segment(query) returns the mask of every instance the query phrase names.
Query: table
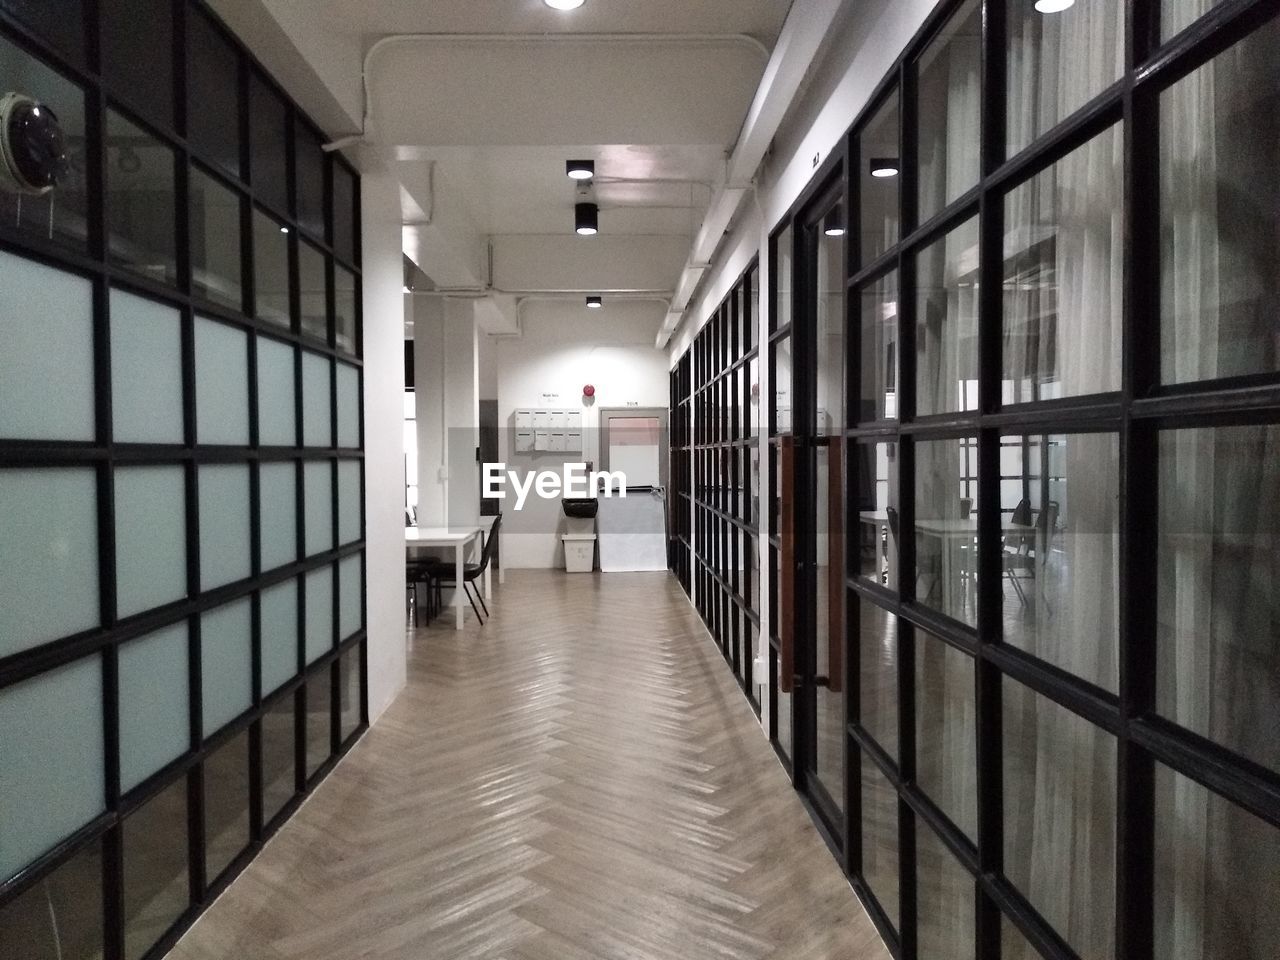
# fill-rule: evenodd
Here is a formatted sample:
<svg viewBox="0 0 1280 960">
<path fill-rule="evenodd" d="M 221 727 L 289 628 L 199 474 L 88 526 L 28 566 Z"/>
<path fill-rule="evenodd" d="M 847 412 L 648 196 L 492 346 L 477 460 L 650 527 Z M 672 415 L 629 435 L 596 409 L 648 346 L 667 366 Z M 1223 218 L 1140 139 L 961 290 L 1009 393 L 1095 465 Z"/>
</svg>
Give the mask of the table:
<svg viewBox="0 0 1280 960">
<path fill-rule="evenodd" d="M 482 523 L 450 527 L 443 526 L 429 527 L 405 527 L 406 551 L 427 547 L 453 548 L 456 586 L 453 599 L 456 630 L 462 630 L 464 618 L 462 585 L 465 553 L 468 545 L 478 540 L 483 548 L 483 541 L 492 524 L 491 518 L 482 518 Z M 490 571 L 486 566 L 483 588 L 486 599 L 490 596 Z"/>
</svg>

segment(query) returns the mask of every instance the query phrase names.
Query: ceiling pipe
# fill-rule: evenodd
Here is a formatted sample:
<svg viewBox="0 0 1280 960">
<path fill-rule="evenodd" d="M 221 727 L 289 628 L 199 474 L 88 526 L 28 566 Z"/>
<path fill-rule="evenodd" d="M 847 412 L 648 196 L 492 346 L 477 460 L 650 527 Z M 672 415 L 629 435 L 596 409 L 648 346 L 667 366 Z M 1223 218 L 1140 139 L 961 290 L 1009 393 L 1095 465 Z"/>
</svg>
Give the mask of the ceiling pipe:
<svg viewBox="0 0 1280 960">
<path fill-rule="evenodd" d="M 374 115 L 370 85 L 371 72 L 378 54 L 391 45 L 413 43 L 457 43 L 462 42 L 522 44 L 563 43 L 663 43 L 681 45 L 733 44 L 747 47 L 767 61 L 770 57 L 770 49 L 758 39 L 747 34 L 731 33 L 666 34 L 662 33 L 560 33 L 544 34 L 426 33 L 388 35 L 380 38 L 370 46 L 363 59 L 361 78 L 363 105 L 362 129 L 360 133 L 341 138 L 323 145 L 323 150 L 332 152 L 369 138 Z"/>
</svg>

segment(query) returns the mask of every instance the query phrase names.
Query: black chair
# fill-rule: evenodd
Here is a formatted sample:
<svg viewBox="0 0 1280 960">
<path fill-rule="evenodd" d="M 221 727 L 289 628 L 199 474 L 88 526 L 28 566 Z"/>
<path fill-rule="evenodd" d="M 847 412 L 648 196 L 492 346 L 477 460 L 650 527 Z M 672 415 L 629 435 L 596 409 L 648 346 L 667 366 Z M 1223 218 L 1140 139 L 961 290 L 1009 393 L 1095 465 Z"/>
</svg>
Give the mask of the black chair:
<svg viewBox="0 0 1280 960">
<path fill-rule="evenodd" d="M 496 547 L 502 516 L 500 512 L 495 518 L 483 548 L 479 563 L 464 565 L 462 588 L 482 625 L 489 613 L 484 600 L 478 589 L 471 586 L 478 579 L 482 577 L 492 559 Z M 442 608 L 441 589 L 446 585 L 457 587 L 455 581 L 456 569 L 454 564 L 444 560 L 436 559 L 426 561 L 435 588 L 437 608 Z"/>
<path fill-rule="evenodd" d="M 438 590 L 434 581 L 433 566 L 431 560 L 411 560 L 406 563 L 406 581 L 408 590 L 412 593 L 414 626 L 421 625 L 420 613 L 422 605 L 419 598 L 419 586 L 426 584 L 427 612 L 427 624 L 429 625 L 439 611 L 438 604 Z"/>
</svg>

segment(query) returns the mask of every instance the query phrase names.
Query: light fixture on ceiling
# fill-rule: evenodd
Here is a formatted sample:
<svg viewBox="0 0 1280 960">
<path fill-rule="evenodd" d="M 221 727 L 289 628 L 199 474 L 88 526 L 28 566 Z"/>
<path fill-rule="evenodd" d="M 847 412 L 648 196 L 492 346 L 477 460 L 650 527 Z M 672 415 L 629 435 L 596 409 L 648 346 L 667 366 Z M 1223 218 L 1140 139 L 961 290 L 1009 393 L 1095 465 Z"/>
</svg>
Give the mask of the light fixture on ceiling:
<svg viewBox="0 0 1280 960">
<path fill-rule="evenodd" d="M 598 295 L 588 295 L 586 298 L 586 307 L 593 309 L 598 309 L 602 308 L 602 297 Z"/>
<path fill-rule="evenodd" d="M 554 9 L 564 11 L 576 9 L 584 4 L 585 0 L 543 0 L 546 5 Z"/>
<path fill-rule="evenodd" d="M 279 227 L 279 231 L 283 234 L 289 234 L 289 228 L 283 225 Z"/>
<path fill-rule="evenodd" d="M 1039 12 L 1047 14 L 1065 11 L 1074 5 L 1075 0 L 1035 0 L 1034 9 Z"/>
<path fill-rule="evenodd" d="M 569 177 L 575 180 L 581 181 L 593 179 L 595 170 L 593 160 L 570 160 L 566 162 L 566 172 Z"/>
<path fill-rule="evenodd" d="M 824 234 L 829 237 L 841 237 L 845 235 L 845 228 L 842 207 L 838 205 L 832 211 L 825 216 L 823 223 Z"/>
<path fill-rule="evenodd" d="M 575 229 L 577 234 L 584 236 L 590 236 L 598 233 L 599 225 L 599 206 L 593 202 L 577 202 L 575 206 Z"/>
<path fill-rule="evenodd" d="M 406 284 L 403 287 L 403 293 L 408 294 L 413 292 L 410 286 Z"/>
<path fill-rule="evenodd" d="M 899 162 L 897 158 L 887 157 L 882 158 L 873 158 L 870 162 L 870 175 L 875 178 L 880 179 L 885 179 L 895 177 L 899 174 Z"/>
</svg>

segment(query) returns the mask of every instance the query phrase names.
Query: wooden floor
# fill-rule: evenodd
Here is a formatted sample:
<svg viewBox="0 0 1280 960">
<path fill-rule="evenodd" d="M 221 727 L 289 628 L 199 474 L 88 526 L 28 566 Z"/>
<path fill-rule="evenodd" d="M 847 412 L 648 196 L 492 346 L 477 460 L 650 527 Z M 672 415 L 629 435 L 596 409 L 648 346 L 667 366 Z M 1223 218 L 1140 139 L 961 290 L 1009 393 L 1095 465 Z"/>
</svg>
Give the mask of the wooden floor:
<svg viewBox="0 0 1280 960">
<path fill-rule="evenodd" d="M 414 960 L 757 960 L 887 960 L 888 954 L 792 790 L 731 674 L 673 579 L 665 574 L 582 575 L 512 570 L 498 592 L 492 621 L 457 632 L 443 621 L 414 633 L 407 689 L 304 807 L 170 954 L 176 960 L 358 960 L 363 957 Z"/>
</svg>

